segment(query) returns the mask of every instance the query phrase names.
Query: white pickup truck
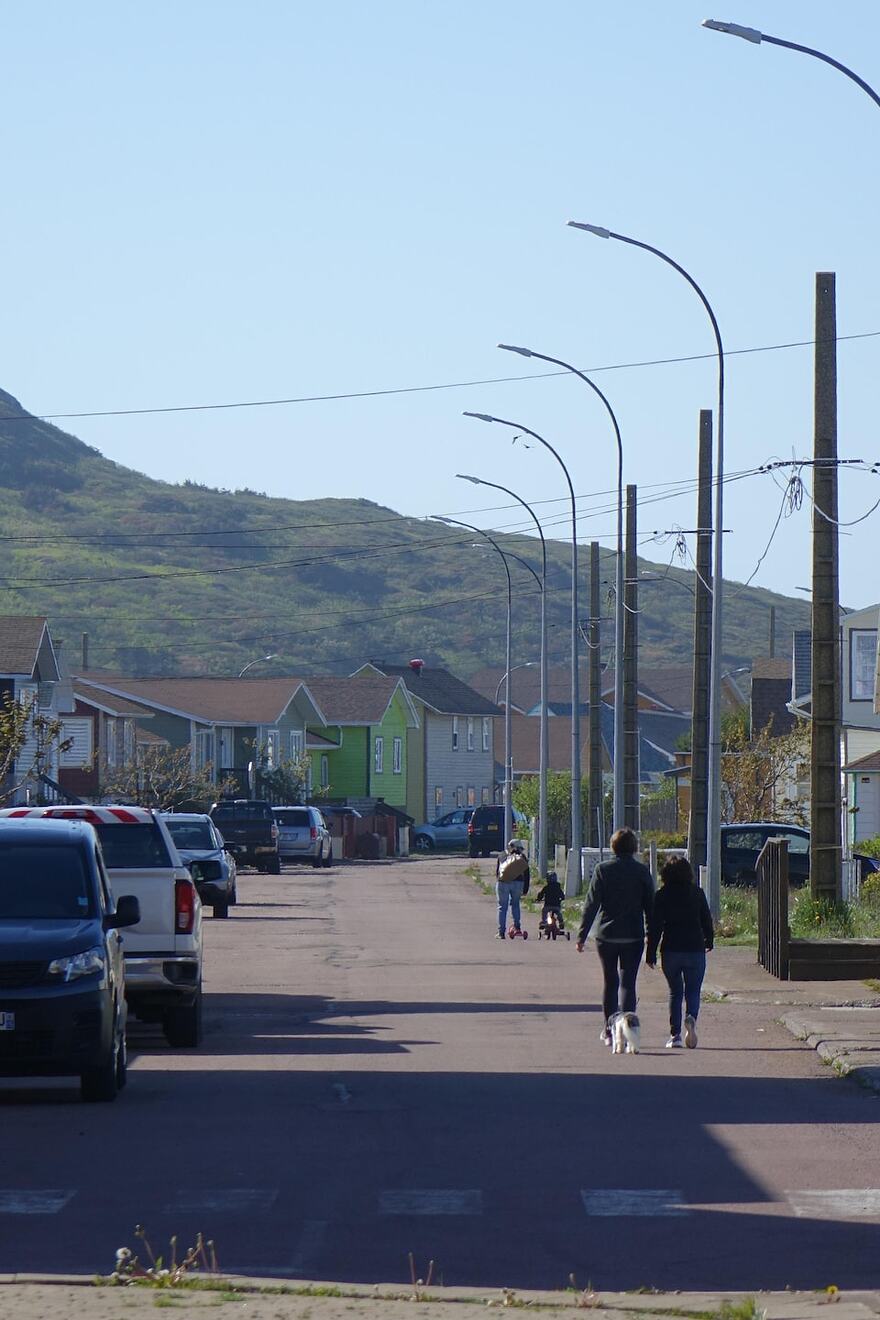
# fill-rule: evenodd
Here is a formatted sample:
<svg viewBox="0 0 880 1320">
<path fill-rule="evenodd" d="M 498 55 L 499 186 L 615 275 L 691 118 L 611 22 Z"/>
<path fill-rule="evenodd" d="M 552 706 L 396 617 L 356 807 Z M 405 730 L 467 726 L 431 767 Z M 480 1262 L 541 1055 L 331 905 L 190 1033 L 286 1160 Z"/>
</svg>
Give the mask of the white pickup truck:
<svg viewBox="0 0 880 1320">
<path fill-rule="evenodd" d="M 53 806 L 8 808 L 0 811 L 0 817 L 81 820 L 92 824 L 98 836 L 112 891 L 137 896 L 140 908 L 140 921 L 125 931 L 123 944 L 127 1001 L 131 1012 L 145 1022 L 160 1022 L 169 1045 L 195 1047 L 200 1043 L 202 1026 L 202 907 L 190 872 L 181 861 L 164 821 L 157 812 L 136 806 L 57 805 Z"/>
</svg>

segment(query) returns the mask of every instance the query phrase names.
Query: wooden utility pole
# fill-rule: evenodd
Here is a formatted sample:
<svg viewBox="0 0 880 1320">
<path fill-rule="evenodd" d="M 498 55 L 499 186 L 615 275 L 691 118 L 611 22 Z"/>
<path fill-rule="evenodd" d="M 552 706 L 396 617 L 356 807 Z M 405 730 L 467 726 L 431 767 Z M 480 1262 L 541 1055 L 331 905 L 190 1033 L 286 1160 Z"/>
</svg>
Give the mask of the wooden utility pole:
<svg viewBox="0 0 880 1320">
<path fill-rule="evenodd" d="M 637 832 L 640 827 L 640 783 L 638 705 L 638 570 L 637 547 L 637 487 L 629 484 L 626 488 L 626 505 L 624 651 L 624 824 Z"/>
<path fill-rule="evenodd" d="M 600 575 L 600 547 L 598 541 L 590 544 L 590 613 L 588 638 L 589 643 L 589 747 L 588 811 L 589 819 L 586 834 L 591 847 L 598 848 L 604 845 L 603 784 L 603 763 L 601 729 Z"/>
<path fill-rule="evenodd" d="M 712 410 L 701 410 L 699 421 L 697 527 L 694 623 L 694 659 L 693 668 L 690 813 L 688 833 L 688 857 L 696 875 L 707 860 L 709 725 L 711 650 L 712 576 Z"/>
<path fill-rule="evenodd" d="M 811 693 L 812 714 L 810 880 L 812 898 L 836 901 L 841 891 L 841 709 L 838 542 L 836 310 L 835 274 L 817 273 L 815 291 L 814 468 L 812 584 Z"/>
</svg>

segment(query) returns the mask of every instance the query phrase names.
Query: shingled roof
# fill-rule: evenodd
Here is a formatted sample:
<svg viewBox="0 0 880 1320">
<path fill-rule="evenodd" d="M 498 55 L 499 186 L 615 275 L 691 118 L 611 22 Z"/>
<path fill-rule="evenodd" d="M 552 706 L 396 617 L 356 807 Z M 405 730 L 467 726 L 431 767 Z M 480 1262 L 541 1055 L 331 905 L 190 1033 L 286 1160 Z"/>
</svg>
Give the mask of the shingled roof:
<svg viewBox="0 0 880 1320">
<path fill-rule="evenodd" d="M 33 676 L 36 668 L 40 651 L 47 633 L 47 619 L 43 616 L 0 616 L 0 674 Z M 53 675 L 44 675 L 45 678 L 57 678 L 57 672 Z"/>
<path fill-rule="evenodd" d="M 445 669 L 423 666 L 417 672 L 409 665 L 389 664 L 383 661 L 370 660 L 370 666 L 384 675 L 400 678 L 410 693 L 427 707 L 437 713 L 468 716 L 496 716 L 501 713 L 498 706 L 492 701 Z"/>
<path fill-rule="evenodd" d="M 314 707 L 316 702 L 302 679 L 294 676 L 249 678 L 225 677 L 176 677 L 132 678 L 94 674 L 74 678 L 75 691 L 79 692 L 83 683 L 88 683 L 97 693 L 102 691 L 178 715 L 205 723 L 249 726 L 274 724 L 283 714 L 297 692 L 302 688 Z"/>
<path fill-rule="evenodd" d="M 382 721 L 397 688 L 403 691 L 413 727 L 417 727 L 418 720 L 405 686 L 398 677 L 366 673 L 348 677 L 310 677 L 306 681 L 328 724 L 333 725 L 377 725 Z"/>
</svg>

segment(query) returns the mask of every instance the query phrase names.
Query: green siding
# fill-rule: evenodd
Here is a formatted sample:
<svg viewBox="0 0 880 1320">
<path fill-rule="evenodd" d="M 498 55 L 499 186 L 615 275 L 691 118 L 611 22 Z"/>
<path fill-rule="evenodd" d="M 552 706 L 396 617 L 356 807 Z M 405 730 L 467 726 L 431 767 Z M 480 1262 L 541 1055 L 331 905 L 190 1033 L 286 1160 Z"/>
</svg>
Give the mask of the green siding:
<svg viewBox="0 0 880 1320">
<path fill-rule="evenodd" d="M 179 716 L 167 713 L 156 711 L 153 717 L 142 722 L 139 727 L 167 740 L 171 747 L 175 749 L 190 745 L 190 721 Z"/>
<path fill-rule="evenodd" d="M 406 810 L 407 794 L 407 735 L 406 708 L 398 690 L 393 696 L 381 725 L 371 727 L 370 760 L 370 796 L 381 797 L 390 805 Z M 383 772 L 378 774 L 375 769 L 374 750 L 376 737 L 384 738 Z M 395 737 L 401 738 L 401 773 L 393 773 L 393 741 Z"/>
<path fill-rule="evenodd" d="M 342 746 L 337 749 L 325 749 L 328 756 L 330 781 L 328 795 L 330 799 L 368 796 L 366 768 L 367 727 L 329 727 L 319 729 L 322 735 L 335 739 L 342 737 Z M 311 751 L 313 783 L 315 791 L 320 787 L 320 759 L 323 752 L 319 750 Z"/>
<path fill-rule="evenodd" d="M 323 728 L 319 731 L 325 736 L 335 739 L 342 735 L 341 748 L 325 750 L 329 760 L 329 798 L 381 797 L 388 803 L 422 817 L 408 802 L 416 799 L 407 775 L 409 743 L 406 705 L 400 694 L 396 692 L 380 725 L 333 727 Z M 314 749 L 311 754 L 314 790 L 320 788 L 320 763 L 322 751 Z M 375 772 L 375 737 L 384 738 L 383 772 Z M 401 738 L 401 769 L 398 774 L 393 772 L 393 746 L 395 737 Z"/>
</svg>

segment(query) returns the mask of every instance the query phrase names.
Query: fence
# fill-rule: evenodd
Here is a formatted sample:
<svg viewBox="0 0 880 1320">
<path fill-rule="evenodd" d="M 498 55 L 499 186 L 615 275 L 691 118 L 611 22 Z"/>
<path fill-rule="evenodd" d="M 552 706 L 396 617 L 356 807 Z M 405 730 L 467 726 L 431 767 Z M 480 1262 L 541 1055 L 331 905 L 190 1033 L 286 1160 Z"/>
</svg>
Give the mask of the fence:
<svg viewBox="0 0 880 1320">
<path fill-rule="evenodd" d="M 789 891 L 788 840 L 783 838 L 767 840 L 758 858 L 756 869 L 758 909 L 758 963 L 772 975 L 782 980 L 789 980 L 789 940 L 788 907 Z"/>
</svg>

